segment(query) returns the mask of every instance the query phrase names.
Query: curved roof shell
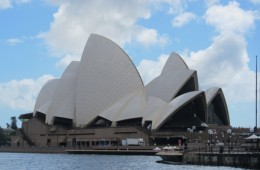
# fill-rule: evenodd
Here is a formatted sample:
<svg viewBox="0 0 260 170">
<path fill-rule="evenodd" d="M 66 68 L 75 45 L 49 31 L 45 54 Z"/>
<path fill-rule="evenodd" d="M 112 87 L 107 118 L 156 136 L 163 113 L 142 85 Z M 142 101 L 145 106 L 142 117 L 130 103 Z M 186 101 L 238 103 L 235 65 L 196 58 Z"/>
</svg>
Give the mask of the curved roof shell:
<svg viewBox="0 0 260 170">
<path fill-rule="evenodd" d="M 200 115 L 198 115 L 201 119 L 205 121 L 206 119 L 206 114 L 207 110 L 205 102 L 205 93 L 202 91 L 195 91 L 193 92 L 189 92 L 177 97 L 169 103 L 165 111 L 160 114 L 157 119 L 153 120 L 152 127 L 152 129 L 154 129 L 158 130 L 167 120 L 167 119 L 173 115 L 179 110 L 183 107 L 188 103 L 192 101 L 197 98 L 201 98 L 204 102 L 205 103 L 201 103 L 203 108 L 203 112 L 200 113 Z"/>
<path fill-rule="evenodd" d="M 112 105 L 105 110 L 101 113 L 102 114 L 97 115 L 111 121 L 115 121 L 117 116 L 119 115 L 117 114 L 120 114 L 121 109 L 124 108 L 125 105 L 136 95 L 136 91 L 134 91 L 123 97 Z"/>
<path fill-rule="evenodd" d="M 222 93 L 222 90 L 221 89 L 217 87 L 212 87 L 214 88 L 207 89 L 205 92 L 207 105 L 209 105 L 217 94 L 220 93 Z"/>
<path fill-rule="evenodd" d="M 74 61 L 70 63 L 70 64 L 66 69 L 63 74 L 59 81 L 56 89 L 53 96 L 52 103 L 48 110 L 47 114 L 46 121 L 48 124 L 52 124 L 54 120 L 55 117 L 59 117 L 71 119 L 74 119 L 76 100 L 76 90 L 78 74 L 79 67 L 79 63 L 78 61 Z"/>
<path fill-rule="evenodd" d="M 151 97 L 148 97 L 146 106 L 143 116 L 142 124 L 144 125 L 145 121 L 154 121 L 159 119 L 159 115 L 160 117 L 162 112 L 163 113 L 168 106 L 168 102 L 167 104 L 164 100 L 162 100 L 159 98 L 154 97 L 150 96 Z"/>
<path fill-rule="evenodd" d="M 143 116 L 143 113 L 145 108 L 146 102 L 144 88 L 138 88 L 121 99 L 115 103 L 110 107 L 100 114 L 99 116 L 114 122 L 129 119 L 138 118 Z"/>
<path fill-rule="evenodd" d="M 91 34 L 86 44 L 82 57 L 79 68 L 79 73 L 77 85 L 76 106 L 76 125 L 81 126 L 88 125 L 96 116 L 102 112 L 107 108 L 129 93 L 135 89 L 139 87 L 143 87 L 143 83 L 137 70 L 130 59 L 124 51 L 116 44 L 110 40 L 104 37 L 95 34 Z"/>
<path fill-rule="evenodd" d="M 192 70 L 172 70 L 171 72 L 162 74 L 150 82 L 146 87 L 146 91 L 148 96 L 153 96 L 161 99 L 165 101 L 165 102 L 169 102 L 178 95 L 179 95 L 179 93 L 188 82 L 190 87 L 186 92 L 197 90 L 198 88 L 196 71 Z"/>
<path fill-rule="evenodd" d="M 177 53 L 173 52 L 172 52 L 165 64 L 165 65 L 161 73 L 162 74 L 167 73 L 165 74 L 170 73 L 174 70 L 185 70 L 189 69 L 185 62 L 184 61 Z"/>
<path fill-rule="evenodd" d="M 34 114 L 35 116 L 36 112 L 40 112 L 46 114 L 49 108 L 52 103 L 53 95 L 59 81 L 59 79 L 51 79 L 53 80 L 49 80 L 42 88 L 39 93 L 35 104 L 34 110 Z"/>
<path fill-rule="evenodd" d="M 206 94 L 206 99 L 207 107 L 209 107 L 211 103 L 212 104 L 216 107 L 218 108 L 218 112 L 216 113 L 218 117 L 220 117 L 224 125 L 225 125 L 229 126 L 230 124 L 229 114 L 226 102 L 222 89 L 217 87 L 214 87 L 209 89 L 205 92 Z"/>
<path fill-rule="evenodd" d="M 145 92 L 143 88 L 139 89 L 138 89 L 134 96 L 122 107 L 120 111 L 114 119 L 113 121 L 119 121 L 123 120 L 136 118 L 141 117 L 143 117 L 143 113 L 146 105 Z"/>
<path fill-rule="evenodd" d="M 184 61 L 179 55 L 174 52 L 169 56 L 169 57 L 165 64 L 165 65 L 160 75 L 150 82 L 146 87 L 146 91 L 148 96 L 153 96 L 161 99 L 165 101 L 165 102 L 169 102 L 173 99 L 179 95 L 192 91 L 197 91 L 198 89 L 198 85 L 197 72 L 193 70 L 189 70 L 189 69 Z"/>
</svg>

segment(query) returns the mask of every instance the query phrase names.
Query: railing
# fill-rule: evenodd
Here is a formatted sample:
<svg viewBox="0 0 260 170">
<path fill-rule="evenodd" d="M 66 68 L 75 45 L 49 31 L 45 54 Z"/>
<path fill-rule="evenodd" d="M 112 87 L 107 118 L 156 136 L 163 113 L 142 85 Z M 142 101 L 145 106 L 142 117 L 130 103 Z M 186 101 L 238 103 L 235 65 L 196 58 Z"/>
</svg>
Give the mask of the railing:
<svg viewBox="0 0 260 170">
<path fill-rule="evenodd" d="M 260 148 L 257 148 L 253 147 L 250 149 L 246 149 L 243 147 L 236 145 L 237 146 L 227 145 L 225 146 L 212 146 L 188 148 L 185 152 L 184 155 L 184 159 L 187 164 L 199 165 L 220 166 L 228 166 L 235 167 L 259 169 L 260 165 Z"/>
<path fill-rule="evenodd" d="M 203 154 L 260 154 L 260 147 L 257 147 L 253 146 L 250 148 L 246 148 L 239 146 L 235 146 L 229 145 L 227 146 L 215 146 L 197 147 L 189 147 L 185 150 L 184 148 L 184 152 L 188 153 Z"/>
</svg>

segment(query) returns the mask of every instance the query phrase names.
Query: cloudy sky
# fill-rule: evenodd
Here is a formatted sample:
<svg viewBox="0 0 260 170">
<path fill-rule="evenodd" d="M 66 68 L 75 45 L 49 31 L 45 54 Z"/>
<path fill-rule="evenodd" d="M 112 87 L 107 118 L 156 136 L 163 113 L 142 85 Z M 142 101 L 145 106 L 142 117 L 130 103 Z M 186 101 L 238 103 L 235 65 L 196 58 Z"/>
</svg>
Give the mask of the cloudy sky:
<svg viewBox="0 0 260 170">
<path fill-rule="evenodd" d="M 221 87 L 225 94 L 232 126 L 255 127 L 255 61 L 256 55 L 260 55 L 260 0 L 239 0 L 235 1 L 219 0 L 129 0 L 125 1 L 119 0 L 90 0 L 86 1 L 78 0 L 0 0 L 0 99 L 0 126 L 5 127 L 10 121 L 10 117 L 33 111 L 35 101 L 40 89 L 46 81 L 55 78 L 59 78 L 66 67 L 73 60 L 80 60 L 84 46 L 90 34 L 95 33 L 103 35 L 119 44 L 128 54 L 136 65 L 145 84 L 155 77 L 159 75 L 162 68 L 170 53 L 174 51 L 180 54 L 191 69 L 197 70 L 200 89 L 205 90 L 211 87 Z M 260 126 L 260 114 L 257 121 Z"/>
</svg>

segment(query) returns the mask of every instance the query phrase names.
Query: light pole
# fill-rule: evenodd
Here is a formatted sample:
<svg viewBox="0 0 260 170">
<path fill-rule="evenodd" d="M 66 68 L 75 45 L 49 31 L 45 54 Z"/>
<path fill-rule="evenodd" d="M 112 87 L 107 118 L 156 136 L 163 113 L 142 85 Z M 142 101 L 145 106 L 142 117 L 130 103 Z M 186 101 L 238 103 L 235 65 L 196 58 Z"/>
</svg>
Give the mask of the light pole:
<svg viewBox="0 0 260 170">
<path fill-rule="evenodd" d="M 224 138 L 225 136 L 223 130 L 221 133 L 222 139 L 223 144 L 224 142 Z"/>
<path fill-rule="evenodd" d="M 218 143 L 217 142 L 217 138 L 218 138 L 217 134 L 217 130 L 215 129 L 214 128 L 213 134 L 215 138 L 214 140 L 214 144 Z"/>
<path fill-rule="evenodd" d="M 210 142 L 209 145 L 211 154 L 212 152 L 212 148 L 211 143 L 212 145 L 212 140 L 213 130 L 212 129 L 208 129 L 208 133 L 210 137 Z"/>
<path fill-rule="evenodd" d="M 191 133 L 191 129 L 189 128 L 187 128 L 187 132 L 190 133 Z M 188 135 L 188 141 L 190 141 L 190 135 Z"/>
<path fill-rule="evenodd" d="M 193 137 L 193 141 L 195 137 L 195 134 L 196 126 L 192 126 L 192 132 L 194 132 Z"/>
<path fill-rule="evenodd" d="M 199 137 L 200 139 L 203 132 L 200 130 L 199 133 L 200 135 Z"/>
<path fill-rule="evenodd" d="M 75 129 L 73 129 L 73 135 L 72 144 L 75 151 L 76 148 L 76 142 L 75 133 Z"/>
<path fill-rule="evenodd" d="M 231 146 L 231 134 L 232 130 L 231 129 L 227 129 L 227 132 L 229 136 L 229 152 L 230 154 Z"/>
</svg>

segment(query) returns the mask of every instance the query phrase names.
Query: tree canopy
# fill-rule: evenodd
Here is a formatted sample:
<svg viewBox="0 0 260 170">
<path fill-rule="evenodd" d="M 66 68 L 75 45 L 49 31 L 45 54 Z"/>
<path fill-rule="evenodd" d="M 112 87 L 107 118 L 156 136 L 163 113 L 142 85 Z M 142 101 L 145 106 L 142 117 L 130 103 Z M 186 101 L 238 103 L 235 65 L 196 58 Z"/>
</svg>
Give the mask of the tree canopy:
<svg viewBox="0 0 260 170">
<path fill-rule="evenodd" d="M 15 116 L 11 117 L 11 129 L 12 129 L 16 130 L 17 128 L 17 120 Z"/>
</svg>

